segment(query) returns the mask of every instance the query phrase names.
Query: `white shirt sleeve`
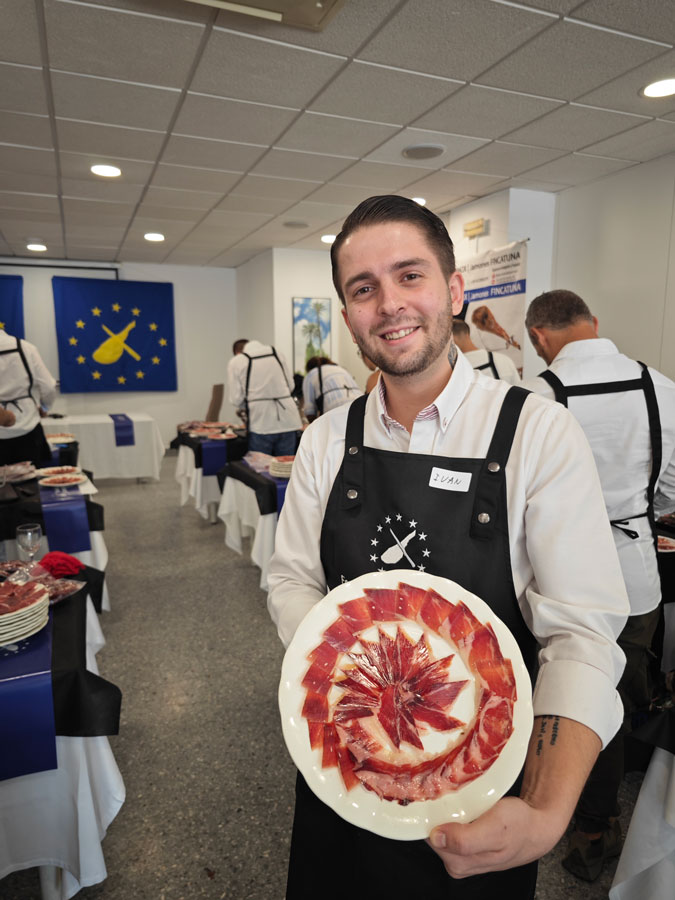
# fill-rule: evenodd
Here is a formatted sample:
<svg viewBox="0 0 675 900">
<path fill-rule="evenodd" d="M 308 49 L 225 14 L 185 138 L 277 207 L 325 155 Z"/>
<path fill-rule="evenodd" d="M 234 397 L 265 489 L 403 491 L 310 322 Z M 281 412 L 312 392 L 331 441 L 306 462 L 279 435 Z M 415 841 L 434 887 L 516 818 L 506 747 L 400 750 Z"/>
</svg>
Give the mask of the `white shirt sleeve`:
<svg viewBox="0 0 675 900">
<path fill-rule="evenodd" d="M 314 374 L 315 370 L 312 370 L 303 378 L 303 384 L 304 411 L 306 416 L 313 416 L 317 414 L 317 410 L 315 401 L 316 397 L 316 391 L 315 382 L 318 382 L 318 374 L 315 379 Z"/>
<path fill-rule="evenodd" d="M 245 398 L 245 386 L 244 382 L 246 366 L 242 364 L 241 360 L 247 364 L 249 360 L 241 354 L 237 354 L 228 364 L 228 388 L 229 402 L 237 409 L 242 408 Z"/>
</svg>

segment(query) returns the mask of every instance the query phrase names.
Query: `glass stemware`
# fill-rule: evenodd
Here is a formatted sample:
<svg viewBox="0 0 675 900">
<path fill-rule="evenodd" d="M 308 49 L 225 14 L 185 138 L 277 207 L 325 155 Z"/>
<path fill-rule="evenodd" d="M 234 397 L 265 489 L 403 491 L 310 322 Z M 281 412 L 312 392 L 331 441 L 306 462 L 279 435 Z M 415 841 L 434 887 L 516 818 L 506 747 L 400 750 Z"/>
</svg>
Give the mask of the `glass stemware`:
<svg viewBox="0 0 675 900">
<path fill-rule="evenodd" d="M 42 537 L 42 529 L 40 523 L 29 523 L 18 526 L 16 530 L 16 538 L 19 548 L 25 552 L 28 556 L 28 564 L 29 568 L 32 566 L 34 557 L 39 549 Z"/>
</svg>

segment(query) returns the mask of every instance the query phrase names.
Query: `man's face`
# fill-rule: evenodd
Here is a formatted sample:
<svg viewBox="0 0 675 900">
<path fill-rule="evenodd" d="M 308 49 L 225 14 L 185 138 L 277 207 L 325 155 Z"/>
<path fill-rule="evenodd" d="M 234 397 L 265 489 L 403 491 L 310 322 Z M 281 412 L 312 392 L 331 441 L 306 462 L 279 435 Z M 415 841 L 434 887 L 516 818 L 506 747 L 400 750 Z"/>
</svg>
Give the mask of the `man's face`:
<svg viewBox="0 0 675 900">
<path fill-rule="evenodd" d="M 343 315 L 353 338 L 361 350 L 386 374 L 401 376 L 415 375 L 445 364 L 451 336 L 452 314 L 460 312 L 463 299 L 463 279 L 457 271 L 446 279 L 434 252 L 428 244 L 422 230 L 407 222 L 390 222 L 359 228 L 346 239 L 339 252 L 339 277 L 345 300 Z"/>
</svg>

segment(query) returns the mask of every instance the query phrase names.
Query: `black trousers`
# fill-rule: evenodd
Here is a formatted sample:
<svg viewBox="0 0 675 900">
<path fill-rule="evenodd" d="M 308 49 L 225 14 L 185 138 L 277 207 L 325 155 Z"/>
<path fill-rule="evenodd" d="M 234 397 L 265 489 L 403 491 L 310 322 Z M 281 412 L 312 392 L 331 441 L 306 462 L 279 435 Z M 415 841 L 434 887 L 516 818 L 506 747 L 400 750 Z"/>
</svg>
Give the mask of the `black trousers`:
<svg viewBox="0 0 675 900">
<path fill-rule="evenodd" d="M 314 795 L 302 777 L 298 775 L 296 787 L 296 810 L 292 837 L 286 900 L 305 900 L 317 896 L 324 900 L 344 900 L 346 895 L 393 900 L 410 900 L 418 897 L 427 900 L 486 900 L 493 897 L 507 897 L 516 900 L 532 900 L 536 891 L 537 862 L 499 872 L 456 879 L 448 875 L 439 857 L 424 841 L 397 841 L 384 838 L 347 823 Z"/>
<path fill-rule="evenodd" d="M 647 708 L 651 698 L 652 688 L 649 671 L 650 665 L 649 651 L 661 614 L 661 606 L 643 615 L 630 616 L 617 642 L 626 655 L 626 666 L 617 688 L 624 706 L 624 723 L 619 732 L 599 755 L 587 781 L 577 805 L 575 816 L 575 825 L 578 830 L 589 834 L 609 830 L 610 819 L 619 815 L 618 792 L 624 773 L 624 737 L 629 732 L 632 713 L 638 710 Z"/>
<path fill-rule="evenodd" d="M 6 465 L 19 462 L 30 461 L 37 467 L 51 458 L 51 450 L 45 437 L 42 426 L 39 422 L 34 429 L 25 435 L 0 439 L 0 465 Z M 7 433 L 11 432 L 11 428 L 5 429 Z"/>
</svg>

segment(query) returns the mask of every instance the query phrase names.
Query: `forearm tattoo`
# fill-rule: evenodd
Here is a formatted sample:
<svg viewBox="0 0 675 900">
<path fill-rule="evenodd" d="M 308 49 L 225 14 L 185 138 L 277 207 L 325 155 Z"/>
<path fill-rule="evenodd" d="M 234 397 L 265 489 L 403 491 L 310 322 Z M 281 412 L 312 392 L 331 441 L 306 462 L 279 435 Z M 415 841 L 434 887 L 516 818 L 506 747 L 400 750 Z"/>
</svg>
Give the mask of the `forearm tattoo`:
<svg viewBox="0 0 675 900">
<path fill-rule="evenodd" d="M 544 715 L 540 718 L 539 727 L 539 731 L 537 735 L 536 755 L 540 756 L 545 745 L 555 746 L 558 738 L 560 718 L 559 716 Z"/>
</svg>

